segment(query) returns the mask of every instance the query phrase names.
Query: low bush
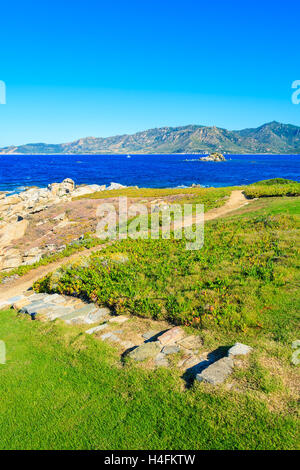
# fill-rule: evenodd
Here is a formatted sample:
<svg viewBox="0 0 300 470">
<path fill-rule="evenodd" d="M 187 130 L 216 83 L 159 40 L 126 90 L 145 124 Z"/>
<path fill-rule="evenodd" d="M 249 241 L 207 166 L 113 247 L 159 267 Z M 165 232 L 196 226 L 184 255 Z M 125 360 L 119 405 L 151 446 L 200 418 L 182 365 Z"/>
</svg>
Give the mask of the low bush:
<svg viewBox="0 0 300 470">
<path fill-rule="evenodd" d="M 289 243 L 289 239 L 299 226 L 299 220 L 291 216 L 274 215 L 250 217 L 231 220 L 220 220 L 206 225 L 205 244 L 201 250 L 186 251 L 186 240 L 124 240 L 90 256 L 88 263 L 70 265 L 60 270 L 54 281 L 50 274 L 35 284 L 35 289 L 39 291 L 51 291 L 79 296 L 84 298 L 113 308 L 117 314 L 125 313 L 158 319 L 165 319 L 174 323 L 202 327 L 220 326 L 224 328 L 243 330 L 250 328 L 260 328 L 264 321 L 261 310 L 264 305 L 263 291 L 271 297 L 279 287 L 284 290 L 286 282 L 286 273 L 291 274 L 296 268 L 296 256 L 299 256 L 296 247 Z M 116 262 L 112 254 L 121 253 L 126 255 L 125 262 Z"/>
</svg>

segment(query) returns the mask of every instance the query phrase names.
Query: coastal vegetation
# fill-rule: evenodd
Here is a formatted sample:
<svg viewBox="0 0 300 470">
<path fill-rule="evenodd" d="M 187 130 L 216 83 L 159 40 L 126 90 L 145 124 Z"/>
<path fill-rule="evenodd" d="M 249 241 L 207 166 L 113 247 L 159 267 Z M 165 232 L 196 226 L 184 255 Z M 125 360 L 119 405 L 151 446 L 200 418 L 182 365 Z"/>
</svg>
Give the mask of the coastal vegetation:
<svg viewBox="0 0 300 470">
<path fill-rule="evenodd" d="M 67 265 L 54 274 L 54 279 L 51 274 L 35 284 L 35 290 L 61 293 L 81 296 L 87 299 L 113 308 L 116 314 L 129 314 L 168 320 L 172 323 L 193 326 L 199 328 L 213 328 L 218 327 L 240 331 L 263 329 L 274 328 L 280 329 L 281 316 L 272 315 L 262 314 L 265 307 L 275 304 L 277 296 L 288 295 L 289 290 L 296 288 L 297 266 L 299 255 L 296 244 L 300 226 L 299 217 L 294 215 L 263 215 L 255 213 L 238 218 L 219 220 L 205 223 L 205 244 L 201 250 L 187 251 L 185 240 L 124 240 L 107 247 L 98 254 L 94 253 L 84 264 Z M 291 311 L 285 319 L 293 328 L 296 317 Z M 127 257 L 129 262 L 120 263 L 113 260 L 115 254 Z"/>
<path fill-rule="evenodd" d="M 300 183 L 291 180 L 287 180 L 282 178 L 276 178 L 278 179 L 267 180 L 255 183 L 245 187 L 244 194 L 251 199 L 254 198 L 268 197 L 285 196 L 300 196 Z"/>
</svg>

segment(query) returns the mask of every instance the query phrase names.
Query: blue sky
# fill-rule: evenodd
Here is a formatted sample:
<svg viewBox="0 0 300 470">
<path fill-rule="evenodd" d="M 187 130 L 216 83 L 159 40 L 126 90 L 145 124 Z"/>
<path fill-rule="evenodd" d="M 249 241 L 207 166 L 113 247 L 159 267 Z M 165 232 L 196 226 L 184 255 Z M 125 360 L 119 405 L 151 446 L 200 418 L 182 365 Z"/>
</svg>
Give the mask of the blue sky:
<svg viewBox="0 0 300 470">
<path fill-rule="evenodd" d="M 13 1 L 0 4 L 0 77 L 7 85 L 7 105 L 0 105 L 0 146 L 33 142 L 66 142 L 85 136 L 105 136 L 134 132 L 154 127 L 194 124 L 213 125 L 234 129 L 256 126 L 274 120 L 300 125 L 300 107 L 291 103 L 292 82 L 300 78 L 299 49 L 300 1 L 248 1 L 154 0 L 100 1 L 57 0 Z"/>
</svg>

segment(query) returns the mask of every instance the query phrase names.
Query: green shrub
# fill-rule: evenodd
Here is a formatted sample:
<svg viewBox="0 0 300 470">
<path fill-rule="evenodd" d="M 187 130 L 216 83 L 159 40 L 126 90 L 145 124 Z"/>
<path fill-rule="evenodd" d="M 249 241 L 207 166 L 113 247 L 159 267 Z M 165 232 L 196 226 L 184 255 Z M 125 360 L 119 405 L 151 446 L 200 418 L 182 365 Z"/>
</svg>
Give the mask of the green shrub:
<svg viewBox="0 0 300 470">
<path fill-rule="evenodd" d="M 247 186 L 244 191 L 245 195 L 249 198 L 271 197 L 286 196 L 300 196 L 300 183 L 287 180 L 276 179 L 278 180 L 269 180 L 260 182 L 253 185 Z"/>
<path fill-rule="evenodd" d="M 289 243 L 289 238 L 300 222 L 292 216 L 269 216 L 249 217 L 232 220 L 220 220 L 206 225 L 205 242 L 204 247 L 198 251 L 186 251 L 186 240 L 125 240 L 118 242 L 91 256 L 88 263 L 68 265 L 53 276 L 49 275 L 35 284 L 35 289 L 41 291 L 51 291 L 78 296 L 109 306 L 118 314 L 125 313 L 158 319 L 165 319 L 174 323 L 207 328 L 215 326 L 230 329 L 244 330 L 248 328 L 255 328 L 262 323 L 261 310 L 261 290 L 268 289 L 272 292 L 285 283 L 285 269 L 293 269 L 297 253 L 296 247 Z M 120 253 L 124 255 L 125 263 L 117 262 Z M 251 310 L 247 309 L 249 296 L 253 303 Z"/>
</svg>

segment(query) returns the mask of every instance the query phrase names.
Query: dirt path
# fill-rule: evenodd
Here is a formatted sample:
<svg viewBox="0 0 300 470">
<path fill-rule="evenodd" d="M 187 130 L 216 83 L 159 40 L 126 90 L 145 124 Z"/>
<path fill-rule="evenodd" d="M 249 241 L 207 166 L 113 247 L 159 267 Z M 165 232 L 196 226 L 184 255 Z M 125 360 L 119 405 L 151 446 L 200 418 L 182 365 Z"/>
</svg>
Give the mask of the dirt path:
<svg viewBox="0 0 300 470">
<path fill-rule="evenodd" d="M 4 300 L 23 293 L 31 287 L 33 283 L 42 277 L 55 270 L 62 265 L 76 260 L 81 257 L 90 255 L 92 252 L 99 251 L 109 245 L 105 244 L 81 251 L 71 256 L 52 263 L 46 266 L 41 266 L 29 272 L 20 278 L 14 281 L 8 286 L 0 286 L 0 301 Z M 231 193 L 230 197 L 222 207 L 210 210 L 205 215 L 205 221 L 212 220 L 216 218 L 221 217 L 235 210 L 240 208 L 248 202 L 242 191 L 236 190 Z M 194 221 L 191 217 L 190 226 Z"/>
<path fill-rule="evenodd" d="M 249 203 L 249 200 L 247 200 L 243 192 L 244 191 L 236 190 L 231 193 L 230 197 L 224 205 L 218 208 L 208 211 L 205 215 L 205 221 L 212 220 L 216 218 L 221 217 L 229 213 L 234 210 L 236 210 Z"/>
</svg>

